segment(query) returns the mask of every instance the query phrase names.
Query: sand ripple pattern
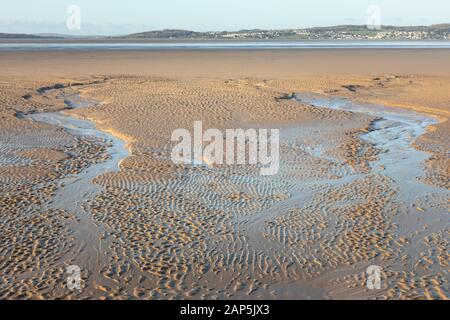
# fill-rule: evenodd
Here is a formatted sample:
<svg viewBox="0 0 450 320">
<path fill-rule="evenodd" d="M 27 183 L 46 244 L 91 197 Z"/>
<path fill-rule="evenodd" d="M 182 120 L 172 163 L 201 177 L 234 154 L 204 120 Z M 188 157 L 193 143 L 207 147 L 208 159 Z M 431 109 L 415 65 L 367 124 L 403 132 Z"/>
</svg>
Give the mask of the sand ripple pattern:
<svg viewBox="0 0 450 320">
<path fill-rule="evenodd" d="M 387 176 L 373 171 L 369 165 L 378 155 L 379 149 L 359 139 L 374 119 L 364 115 L 303 105 L 285 98 L 299 87 L 299 82 L 279 82 L 262 79 L 169 79 L 150 77 L 117 76 L 83 80 L 78 92 L 100 103 L 92 107 L 70 112 L 94 120 L 99 128 L 111 132 L 127 141 L 132 155 L 120 163 L 120 171 L 102 174 L 92 180 L 99 190 L 96 196 L 82 204 L 96 226 L 95 240 L 101 249 L 96 257 L 86 258 L 83 276 L 87 289 L 75 295 L 64 288 L 63 267 L 86 256 L 85 249 L 77 239 L 84 218 L 71 211 L 51 209 L 51 203 L 63 177 L 70 173 L 75 174 L 104 157 L 104 142 L 76 137 L 63 130 L 49 126 L 38 125 L 17 117 L 17 111 L 27 112 L 59 108 L 54 90 L 45 94 L 49 97 L 20 98 L 31 89 L 55 84 L 31 83 L 18 91 L 5 80 L 2 113 L 15 124 L 2 127 L 0 146 L 5 152 L 0 161 L 1 240 L 6 254 L 1 259 L 0 295 L 4 298 L 98 298 L 102 299 L 279 298 L 448 298 L 448 255 L 449 235 L 447 198 L 433 192 L 414 196 L 414 202 L 406 202 L 400 193 L 400 186 Z M 280 174 L 263 178 L 256 166 L 203 166 L 173 165 L 169 158 L 171 132 L 177 128 L 191 128 L 194 120 L 203 120 L 204 127 L 229 128 L 249 126 L 282 127 Z M 366 288 L 366 267 L 372 264 L 383 266 L 383 288 L 374 293 Z M 63 90 L 76 90 L 65 84 Z"/>
</svg>

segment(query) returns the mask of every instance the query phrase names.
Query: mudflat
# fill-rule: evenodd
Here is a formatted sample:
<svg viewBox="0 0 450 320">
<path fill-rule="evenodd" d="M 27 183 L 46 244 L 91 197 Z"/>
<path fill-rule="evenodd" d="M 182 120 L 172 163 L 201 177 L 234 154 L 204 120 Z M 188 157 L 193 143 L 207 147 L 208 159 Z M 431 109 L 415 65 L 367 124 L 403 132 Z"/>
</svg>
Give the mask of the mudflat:
<svg viewBox="0 0 450 320">
<path fill-rule="evenodd" d="M 338 298 L 445 299 L 449 298 L 449 177 L 450 49 L 384 49 L 312 50 L 196 50 L 41 52 L 0 52 L 0 236 L 2 252 L 0 259 L 0 294 L 1 298 L 83 299 L 218 299 L 277 299 Z M 261 176 L 253 165 L 227 165 L 195 166 L 171 162 L 171 133 L 178 128 L 192 129 L 194 121 L 203 121 L 203 128 L 280 128 L 280 170 L 275 176 Z M 82 290 L 68 289 L 67 267 L 75 265 L 81 269 Z M 381 269 L 381 288 L 368 288 L 367 267 L 375 265 Z"/>
<path fill-rule="evenodd" d="M 300 75 L 371 74 L 407 74 L 448 75 L 450 68 L 449 49 L 307 49 L 301 50 L 291 49 L 266 50 L 262 49 L 252 50 L 182 50 L 120 51 L 104 50 L 72 51 L 0 52 L 0 66 L 3 75 L 20 75 L 29 76 L 33 74 L 41 76 L 76 76 L 106 74 L 148 75 L 155 76 L 188 77 L 208 76 L 213 77 L 265 77 L 276 78 L 287 77 L 294 78 Z"/>
</svg>

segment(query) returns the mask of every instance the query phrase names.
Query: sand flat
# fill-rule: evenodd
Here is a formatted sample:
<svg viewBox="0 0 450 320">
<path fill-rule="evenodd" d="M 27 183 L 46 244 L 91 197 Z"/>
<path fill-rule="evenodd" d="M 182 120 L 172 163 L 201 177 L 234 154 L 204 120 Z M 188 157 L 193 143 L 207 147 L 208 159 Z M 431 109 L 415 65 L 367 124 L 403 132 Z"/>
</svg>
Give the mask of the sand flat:
<svg viewBox="0 0 450 320">
<path fill-rule="evenodd" d="M 42 76 L 63 77 L 106 74 L 105 75 L 117 74 L 186 77 L 226 77 L 230 76 L 243 77 L 295 78 L 301 75 L 328 75 L 345 74 L 349 75 L 364 74 L 408 74 L 447 75 L 450 71 L 450 49 L 335 49 L 317 50 L 313 49 L 301 50 L 233 50 L 172 50 L 142 51 L 97 51 L 63 52 L 48 51 L 36 52 L 0 52 L 0 67 L 3 75 L 28 76 L 32 74 Z"/>
<path fill-rule="evenodd" d="M 448 246 L 449 242 L 448 205 L 449 90 L 450 80 L 449 50 L 358 50 L 331 50 L 115 52 L 78 52 L 0 53 L 0 111 L 1 119 L 0 196 L 3 256 L 0 261 L 2 298 L 111 298 L 120 299 L 309 298 L 353 298 L 448 299 Z M 205 127 L 219 128 L 250 127 L 281 128 L 281 167 L 278 175 L 264 178 L 254 166 L 227 166 L 199 167 L 173 164 L 170 160 L 170 133 L 177 128 L 192 128 L 194 120 L 202 120 Z M 411 169 L 411 179 L 417 182 L 417 189 L 407 189 L 404 183 L 388 173 L 392 162 L 387 161 L 374 168 L 383 149 L 362 137 L 375 130 L 375 115 L 321 107 L 312 103 L 283 98 L 289 94 L 307 92 L 346 98 L 356 103 L 382 105 L 388 108 L 414 111 L 437 122 L 406 146 L 424 154 L 424 160 L 419 168 Z M 124 142 L 129 153 L 118 165 L 117 169 L 99 173 L 88 182 L 83 180 L 90 168 L 109 163 L 111 141 L 95 135 L 80 135 L 63 124 L 58 126 L 29 119 L 28 114 L 61 111 L 66 115 L 91 121 L 99 131 L 108 132 Z M 77 264 L 82 268 L 83 290 L 72 292 L 65 286 L 65 266 Z M 366 289 L 366 267 L 374 264 L 383 266 L 382 290 Z M 72 202 L 60 191 L 78 182 L 89 185 L 87 194 Z M 83 108 L 68 108 L 67 97 L 93 103 Z"/>
</svg>

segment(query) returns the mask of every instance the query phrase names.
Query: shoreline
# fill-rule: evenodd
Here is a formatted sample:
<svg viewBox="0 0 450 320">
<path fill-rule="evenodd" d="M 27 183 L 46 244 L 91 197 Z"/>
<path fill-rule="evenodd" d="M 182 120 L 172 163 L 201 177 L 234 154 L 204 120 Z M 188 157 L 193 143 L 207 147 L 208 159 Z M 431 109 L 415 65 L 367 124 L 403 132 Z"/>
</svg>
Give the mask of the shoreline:
<svg viewBox="0 0 450 320">
<path fill-rule="evenodd" d="M 329 39 L 251 39 L 157 39 L 135 38 L 94 38 L 96 37 L 88 38 L 75 38 L 34 38 L 0 38 L 0 43 L 21 43 L 19 42 L 28 43 L 194 43 L 198 42 L 203 43 L 207 42 L 216 43 L 231 43 L 233 42 L 240 43 L 246 42 L 250 43 L 273 42 L 287 43 L 300 42 L 310 42 L 314 43 L 325 42 L 335 42 L 339 43 L 358 42 L 367 42 L 371 43 L 380 42 L 387 42 L 385 43 L 394 42 L 410 42 L 415 43 L 426 42 L 450 42 L 450 39 L 423 39 L 419 40 L 415 39 L 363 39 L 359 40 Z"/>
</svg>

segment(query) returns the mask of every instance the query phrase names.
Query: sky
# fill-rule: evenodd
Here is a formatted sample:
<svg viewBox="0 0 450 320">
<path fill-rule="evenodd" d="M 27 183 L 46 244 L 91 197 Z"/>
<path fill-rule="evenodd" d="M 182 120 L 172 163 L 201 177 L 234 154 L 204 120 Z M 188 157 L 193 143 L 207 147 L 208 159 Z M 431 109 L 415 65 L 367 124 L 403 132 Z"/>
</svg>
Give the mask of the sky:
<svg viewBox="0 0 450 320">
<path fill-rule="evenodd" d="M 267 29 L 300 28 L 316 26 L 325 26 L 345 24 L 365 24 L 373 11 L 367 12 L 370 6 L 377 5 L 381 24 L 388 25 L 427 25 L 439 23 L 450 23 L 450 0 L 329 0 L 162 0 L 0 0 L 0 32 L 13 33 L 60 33 L 86 35 L 116 35 L 160 29 L 187 29 L 197 31 L 208 31 L 250 29 L 256 28 Z M 80 14 L 74 16 L 75 11 L 67 11 L 70 5 L 78 6 Z M 67 19 L 71 21 L 68 28 Z"/>
</svg>

